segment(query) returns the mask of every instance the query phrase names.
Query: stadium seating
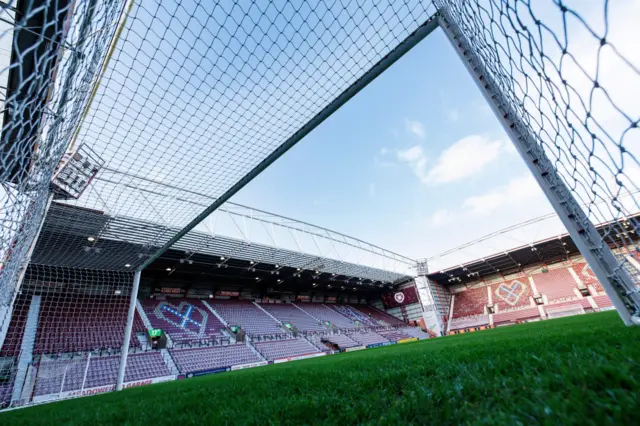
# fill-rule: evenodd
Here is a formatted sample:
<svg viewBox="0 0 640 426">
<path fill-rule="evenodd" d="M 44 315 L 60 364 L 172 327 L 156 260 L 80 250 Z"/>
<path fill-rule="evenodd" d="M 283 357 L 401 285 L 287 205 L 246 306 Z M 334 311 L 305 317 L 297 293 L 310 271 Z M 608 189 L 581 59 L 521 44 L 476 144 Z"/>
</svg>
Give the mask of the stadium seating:
<svg viewBox="0 0 640 426">
<path fill-rule="evenodd" d="M 573 277 L 570 273 L 567 268 L 560 268 L 556 269 L 552 269 L 545 273 L 542 272 L 531 275 L 533 280 L 539 293 L 547 296 L 547 299 L 549 303 L 559 299 L 573 298 L 577 297 L 574 291 L 577 286 Z"/>
<path fill-rule="evenodd" d="M 2 408 L 6 406 L 10 403 L 13 389 L 13 383 L 0 383 L 0 408 Z"/>
<path fill-rule="evenodd" d="M 533 319 L 540 318 L 540 312 L 537 306 L 535 307 L 527 308 L 515 310 L 504 312 L 499 312 L 493 315 L 493 320 L 494 324 L 498 325 L 506 323 Z"/>
<path fill-rule="evenodd" d="M 392 330 L 380 331 L 379 334 L 385 338 L 390 341 L 394 341 L 396 342 L 400 340 L 411 338 L 411 337 L 413 337 L 406 333 L 401 329 L 395 329 L 397 330 Z"/>
<path fill-rule="evenodd" d="M 465 329 L 474 327 L 485 326 L 489 324 L 489 319 L 488 315 L 482 314 L 483 315 L 469 316 L 470 317 L 457 318 L 453 318 L 448 329 L 453 330 Z"/>
<path fill-rule="evenodd" d="M 39 363 L 34 393 L 35 396 L 47 395 L 82 389 L 85 372 L 87 373 L 84 388 L 90 388 L 108 385 L 116 384 L 119 365 L 119 356 L 110 356 L 106 357 L 92 357 L 87 368 L 87 358 L 48 360 Z M 129 354 L 127 363 L 124 381 L 127 382 L 147 379 L 157 377 L 170 376 L 170 372 L 159 352 L 147 352 L 149 353 Z"/>
<path fill-rule="evenodd" d="M 491 285 L 490 289 L 492 293 L 492 301 L 494 306 L 500 311 L 511 309 L 528 307 L 532 307 L 532 299 L 533 293 L 528 278 L 524 277 Z"/>
<path fill-rule="evenodd" d="M 373 344 L 388 343 L 389 340 L 374 332 L 359 332 L 348 335 L 351 339 L 360 344 L 365 346 Z"/>
<path fill-rule="evenodd" d="M 374 319 L 369 317 L 353 307 L 346 305 L 333 304 L 327 306 L 333 309 L 345 317 L 364 326 L 374 327 L 379 325 Z"/>
<path fill-rule="evenodd" d="M 261 304 L 260 306 L 283 323 L 288 323 L 294 325 L 300 332 L 318 332 L 327 331 L 327 328 L 312 317 L 292 304 L 282 304 Z"/>
<path fill-rule="evenodd" d="M 230 345 L 217 347 L 208 347 L 184 349 L 171 349 L 170 353 L 181 374 L 210 370 L 261 361 L 258 355 L 251 350 L 246 344 L 234 344 Z"/>
<path fill-rule="evenodd" d="M 593 286 L 594 290 L 599 293 L 604 291 L 602 286 L 595 276 L 593 272 L 587 263 L 576 263 L 571 266 L 574 271 L 579 278 L 585 286 Z"/>
<path fill-rule="evenodd" d="M 124 337 L 129 301 L 127 297 L 84 296 L 80 299 L 76 296 L 70 295 L 64 296 L 52 295 L 43 297 L 41 304 L 34 353 L 39 354 L 51 354 L 100 350 L 121 347 Z M 133 328 L 134 332 L 146 330 L 141 318 L 136 314 Z M 129 343 L 133 347 L 140 347 L 133 334 Z"/>
<path fill-rule="evenodd" d="M 266 342 L 258 342 L 254 343 L 254 346 L 267 360 L 272 361 L 278 359 L 311 354 L 320 352 L 316 347 L 304 339 L 291 339 L 289 340 L 285 340 Z"/>
<path fill-rule="evenodd" d="M 608 296 L 606 294 L 602 295 L 594 296 L 593 299 L 596 304 L 599 308 L 607 308 L 613 306 L 611 301 Z"/>
<path fill-rule="evenodd" d="M 152 327 L 157 329 L 161 329 L 169 335 L 174 344 L 194 342 L 209 338 L 223 337 L 222 329 L 226 327 L 199 299 L 187 298 L 171 298 L 166 300 L 147 299 L 140 301 Z"/>
<path fill-rule="evenodd" d="M 356 309 L 360 312 L 374 319 L 378 324 L 375 325 L 378 325 L 402 326 L 406 324 L 402 321 L 388 314 L 370 306 L 366 305 L 350 305 Z"/>
<path fill-rule="evenodd" d="M 31 297 L 29 296 L 19 295 L 15 300 L 13 313 L 10 322 L 4 342 L 0 351 L 0 357 L 13 357 L 18 355 L 21 347 L 22 339 L 25 328 Z"/>
<path fill-rule="evenodd" d="M 272 318 L 258 307 L 249 301 L 237 300 L 210 300 L 209 303 L 212 307 L 230 326 L 235 325 L 241 327 L 249 336 L 254 336 L 285 333 L 281 326 Z"/>
<path fill-rule="evenodd" d="M 461 292 L 455 293 L 455 298 L 452 319 L 461 318 L 483 314 L 485 307 L 488 303 L 487 288 L 483 286 L 483 287 L 468 289 Z"/>
<path fill-rule="evenodd" d="M 421 328 L 415 327 L 403 327 L 401 329 L 403 333 L 411 337 L 414 337 L 423 340 L 429 339 L 431 336 L 420 329 Z"/>
<path fill-rule="evenodd" d="M 307 339 L 319 350 L 323 352 L 328 352 L 331 350 L 326 344 L 322 342 L 322 339 L 326 337 L 320 334 L 312 334 L 307 336 Z"/>
<path fill-rule="evenodd" d="M 298 304 L 299 307 L 312 316 L 322 321 L 327 321 L 332 325 L 339 328 L 344 329 L 356 328 L 357 326 L 350 320 L 334 310 L 320 303 L 308 303 L 304 304 Z"/>
<path fill-rule="evenodd" d="M 352 347 L 361 346 L 360 344 L 350 338 L 346 335 L 340 334 L 333 334 L 331 335 L 324 335 L 323 339 L 331 343 L 337 345 L 341 349 L 346 349 Z"/>
</svg>

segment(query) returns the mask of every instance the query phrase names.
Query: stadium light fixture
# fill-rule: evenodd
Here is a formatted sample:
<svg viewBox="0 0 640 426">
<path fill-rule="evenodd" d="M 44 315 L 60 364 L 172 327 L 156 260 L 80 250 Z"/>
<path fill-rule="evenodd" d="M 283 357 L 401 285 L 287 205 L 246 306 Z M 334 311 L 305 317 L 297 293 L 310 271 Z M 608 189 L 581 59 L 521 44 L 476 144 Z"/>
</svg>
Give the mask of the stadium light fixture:
<svg viewBox="0 0 640 426">
<path fill-rule="evenodd" d="M 256 263 L 252 260 L 248 263 L 250 263 L 250 265 L 254 265 Z"/>
<path fill-rule="evenodd" d="M 280 267 L 277 263 L 275 266 L 275 268 L 279 268 Z"/>
<path fill-rule="evenodd" d="M 132 266 L 128 263 L 124 265 L 126 269 L 127 268 L 130 268 Z"/>
<path fill-rule="evenodd" d="M 121 290 L 115 290 L 114 293 L 114 295 L 121 295 Z"/>
<path fill-rule="evenodd" d="M 301 271 L 301 268 L 297 268 L 297 271 Z"/>
<path fill-rule="evenodd" d="M 225 260 L 225 257 L 224 256 L 220 256 L 220 260 Z"/>
<path fill-rule="evenodd" d="M 171 267 L 167 267 L 166 270 L 166 271 L 170 271 L 169 272 L 173 269 Z"/>
<path fill-rule="evenodd" d="M 95 237 L 91 236 L 90 236 L 86 239 L 90 242 L 94 242 L 96 240 Z"/>
<path fill-rule="evenodd" d="M 259 280 L 259 277 L 255 277 L 255 280 Z"/>
<path fill-rule="evenodd" d="M 281 283 L 282 281 L 282 279 L 278 279 L 277 282 L 277 283 Z"/>
</svg>

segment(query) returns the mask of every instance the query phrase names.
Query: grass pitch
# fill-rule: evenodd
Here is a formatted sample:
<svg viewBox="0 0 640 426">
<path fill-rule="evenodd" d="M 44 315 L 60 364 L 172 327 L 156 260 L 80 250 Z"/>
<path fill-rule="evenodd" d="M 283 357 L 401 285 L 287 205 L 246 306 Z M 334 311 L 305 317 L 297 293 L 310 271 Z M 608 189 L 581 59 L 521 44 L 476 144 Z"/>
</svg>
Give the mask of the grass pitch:
<svg viewBox="0 0 640 426">
<path fill-rule="evenodd" d="M 0 414 L 0 425 L 76 424 L 99 425 L 169 424 L 173 425 L 238 424 L 437 424 L 517 425 L 546 424 L 640 425 L 640 328 L 625 328 L 614 311 L 528 324 L 283 364 L 131 389 L 121 392 L 54 403 Z"/>
</svg>

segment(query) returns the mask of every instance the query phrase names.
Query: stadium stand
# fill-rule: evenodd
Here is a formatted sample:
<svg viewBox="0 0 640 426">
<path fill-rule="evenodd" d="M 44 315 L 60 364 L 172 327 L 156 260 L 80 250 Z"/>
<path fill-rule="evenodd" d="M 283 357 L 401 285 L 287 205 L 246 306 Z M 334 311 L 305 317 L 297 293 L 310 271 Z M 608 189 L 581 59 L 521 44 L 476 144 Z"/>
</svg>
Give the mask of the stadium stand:
<svg viewBox="0 0 640 426">
<path fill-rule="evenodd" d="M 492 300 L 494 307 L 496 307 L 498 311 L 504 311 L 509 309 L 531 307 L 533 294 L 527 277 L 519 278 L 494 284 L 490 286 L 492 294 Z"/>
<path fill-rule="evenodd" d="M 331 349 L 324 343 L 322 341 L 325 337 L 324 335 L 318 334 L 312 334 L 307 336 L 307 340 L 308 340 L 319 350 L 326 353 L 331 351 Z"/>
<path fill-rule="evenodd" d="M 202 371 L 211 370 L 261 361 L 258 355 L 254 352 L 245 344 L 234 344 L 229 346 L 195 348 L 185 349 L 170 349 L 169 351 L 178 369 L 182 374 Z"/>
<path fill-rule="evenodd" d="M 226 322 L 229 326 L 236 325 L 242 328 L 248 336 L 252 336 L 267 335 L 284 334 L 285 332 L 280 325 L 271 317 L 250 301 L 236 300 L 213 300 L 208 303 Z"/>
<path fill-rule="evenodd" d="M 403 331 L 405 330 L 398 329 L 394 330 L 390 330 L 380 331 L 379 334 L 385 338 L 390 341 L 394 341 L 396 342 L 400 340 L 411 338 L 413 336 L 411 336 Z"/>
<path fill-rule="evenodd" d="M 449 326 L 450 331 L 470 328 L 477 327 L 485 326 L 489 324 L 489 317 L 485 314 L 481 314 L 483 315 L 478 315 L 466 317 L 452 319 L 452 320 Z M 455 314 L 455 308 L 454 311 Z"/>
<path fill-rule="evenodd" d="M 323 325 L 304 311 L 300 309 L 292 304 L 282 304 L 261 304 L 260 306 L 283 323 L 288 323 L 294 325 L 300 332 L 320 332 L 327 331 L 327 327 Z"/>
<path fill-rule="evenodd" d="M 365 346 L 373 344 L 389 343 L 389 340 L 374 332 L 359 332 L 348 335 L 351 339 L 360 344 Z"/>
<path fill-rule="evenodd" d="M 254 347 L 269 361 L 285 358 L 312 354 L 321 352 L 316 347 L 304 339 L 293 339 L 289 340 L 285 340 L 266 342 L 258 342 L 254 343 Z"/>
<path fill-rule="evenodd" d="M 578 298 L 574 291 L 577 287 L 575 280 L 567 268 L 558 268 L 556 269 L 550 269 L 547 273 L 543 272 L 532 274 L 531 277 L 533 280 L 539 293 L 546 296 L 549 303 L 552 303 L 557 300 L 564 300 L 568 298 Z"/>
<path fill-rule="evenodd" d="M 521 321 L 526 321 L 540 318 L 540 312 L 532 299 L 533 293 L 527 276 L 518 278 L 493 284 L 489 287 L 492 294 L 492 300 L 495 312 L 493 316 L 493 323 L 499 325 Z"/>
<path fill-rule="evenodd" d="M 356 328 L 357 326 L 350 320 L 334 310 L 320 303 L 308 303 L 304 304 L 298 304 L 299 307 L 312 316 L 323 322 L 329 322 L 331 325 L 341 329 L 347 329 Z"/>
<path fill-rule="evenodd" d="M 540 312 L 537 306 L 535 307 L 527 308 L 516 310 L 509 311 L 505 312 L 499 312 L 493 315 L 493 320 L 494 324 L 499 325 L 520 321 L 526 321 L 536 319 L 540 319 Z"/>
<path fill-rule="evenodd" d="M 408 335 L 408 336 L 417 338 L 421 340 L 425 340 L 430 338 L 431 336 L 420 329 L 421 328 L 415 327 L 403 327 L 401 329 L 403 333 Z"/>
<path fill-rule="evenodd" d="M 455 293 L 455 298 L 453 310 L 453 319 L 475 316 L 484 314 L 484 309 L 488 302 L 487 291 L 486 287 L 482 286 Z"/>
<path fill-rule="evenodd" d="M 484 313 L 488 300 L 487 290 L 486 286 L 482 286 L 465 290 L 464 291 L 455 293 L 452 320 L 449 326 L 450 330 L 462 329 L 486 325 L 489 324 L 489 317 Z"/>
<path fill-rule="evenodd" d="M 147 299 L 140 301 L 152 327 L 157 329 L 161 329 L 169 335 L 174 344 L 187 343 L 210 338 L 223 337 L 222 330 L 226 327 L 199 299 L 185 298 L 172 298 L 165 300 Z"/>
<path fill-rule="evenodd" d="M 374 327 L 379 325 L 374 319 L 370 318 L 366 315 L 351 306 L 345 305 L 336 304 L 332 305 L 326 305 L 339 313 L 352 321 L 357 324 L 362 324 L 360 325 Z"/>
<path fill-rule="evenodd" d="M 591 269 L 587 263 L 582 262 L 580 263 L 574 263 L 571 267 L 578 277 L 582 282 L 586 286 L 593 286 L 594 290 L 599 293 L 604 292 L 604 289 L 593 273 Z"/>
<path fill-rule="evenodd" d="M 0 408 L 2 408 L 8 405 L 11 399 L 13 388 L 13 383 L 0 383 Z"/>
<path fill-rule="evenodd" d="M 406 324 L 402 321 L 396 318 L 373 307 L 366 305 L 350 305 L 354 308 L 373 319 L 377 322 L 377 325 L 402 326 Z"/>
<path fill-rule="evenodd" d="M 609 297 L 605 294 L 601 295 L 598 295 L 593 297 L 593 299 L 598 308 L 608 308 L 613 306 L 611 301 Z"/>
<path fill-rule="evenodd" d="M 79 352 L 117 348 L 121 347 L 125 331 L 129 300 L 125 297 L 118 298 L 97 296 L 83 296 L 82 303 L 78 303 L 77 296 L 52 295 L 43 297 L 41 304 L 34 350 L 34 354 L 49 354 Z M 138 314 L 134 316 L 133 332 L 147 330 Z M 140 347 L 133 334 L 130 343 L 132 347 Z M 26 306 L 19 309 L 29 311 Z"/>
<path fill-rule="evenodd" d="M 353 347 L 360 346 L 361 345 L 346 335 L 342 334 L 332 334 L 330 335 L 325 335 L 322 339 L 336 345 L 341 349 L 345 349 Z"/>
<path fill-rule="evenodd" d="M 0 349 L 0 357 L 13 357 L 18 355 L 19 353 L 26 324 L 29 304 L 29 296 L 19 295 L 15 300 L 13 313 L 3 345 Z"/>
<path fill-rule="evenodd" d="M 108 385 L 115 385 L 119 366 L 119 356 L 110 356 L 106 357 L 92 357 L 87 368 L 87 358 L 47 360 L 39 362 L 34 394 L 36 396 L 55 394 L 62 392 L 71 391 Z M 125 382 L 141 380 L 157 377 L 167 376 L 171 374 L 160 353 L 156 352 L 147 352 L 149 353 L 130 354 L 125 372 Z"/>
</svg>

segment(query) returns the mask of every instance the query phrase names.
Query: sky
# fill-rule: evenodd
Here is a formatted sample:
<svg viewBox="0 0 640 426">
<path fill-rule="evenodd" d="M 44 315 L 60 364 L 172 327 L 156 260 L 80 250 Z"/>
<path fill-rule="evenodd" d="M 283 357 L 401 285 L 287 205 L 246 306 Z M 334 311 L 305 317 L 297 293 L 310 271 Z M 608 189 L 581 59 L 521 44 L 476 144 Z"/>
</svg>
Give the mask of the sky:
<svg viewBox="0 0 640 426">
<path fill-rule="evenodd" d="M 552 209 L 441 30 L 436 30 L 295 147 L 241 191 L 233 200 L 347 233 L 414 258 L 427 258 L 501 229 L 551 213 Z M 433 259 L 435 267 L 450 266 L 566 232 L 557 218 L 551 217 L 464 250 L 449 259 Z M 638 31 L 623 15 L 638 12 L 638 2 L 620 2 L 611 20 L 620 24 L 608 34 L 627 37 Z M 602 14 L 602 2 L 584 2 L 582 11 L 587 18 L 592 17 L 596 27 Z M 583 61 L 587 67 L 592 53 L 584 45 Z M 573 37 L 570 46 L 580 52 L 582 44 Z M 629 43 L 623 43 L 630 57 L 638 60 L 638 55 L 629 49 Z M 614 81 L 609 85 L 614 89 L 630 90 Z M 630 111 L 638 111 L 636 103 L 626 103 Z M 611 71 L 611 66 L 600 66 L 605 71 Z"/>
<path fill-rule="evenodd" d="M 307 221 L 353 235 L 414 258 L 423 258 L 515 223 L 549 212 L 550 208 L 479 91 L 441 31 L 437 30 L 395 64 L 283 157 L 240 192 L 233 200 Z"/>
</svg>

